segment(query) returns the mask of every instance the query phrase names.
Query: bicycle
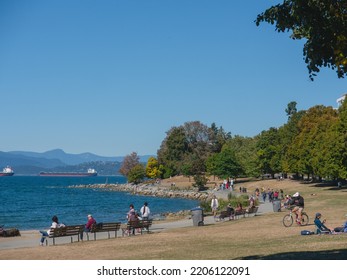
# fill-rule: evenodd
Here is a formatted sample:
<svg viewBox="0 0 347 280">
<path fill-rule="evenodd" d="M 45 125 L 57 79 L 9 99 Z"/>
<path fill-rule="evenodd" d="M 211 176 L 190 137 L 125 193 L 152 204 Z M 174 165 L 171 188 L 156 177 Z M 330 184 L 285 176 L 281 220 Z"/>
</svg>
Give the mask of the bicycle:
<svg viewBox="0 0 347 280">
<path fill-rule="evenodd" d="M 294 208 L 291 208 L 289 213 L 284 216 L 282 221 L 284 226 L 287 227 L 291 227 L 294 221 L 292 209 Z M 306 226 L 309 222 L 309 218 L 307 214 L 303 211 L 301 214 L 301 224 L 302 226 Z M 296 218 L 295 219 L 296 221 Z"/>
</svg>

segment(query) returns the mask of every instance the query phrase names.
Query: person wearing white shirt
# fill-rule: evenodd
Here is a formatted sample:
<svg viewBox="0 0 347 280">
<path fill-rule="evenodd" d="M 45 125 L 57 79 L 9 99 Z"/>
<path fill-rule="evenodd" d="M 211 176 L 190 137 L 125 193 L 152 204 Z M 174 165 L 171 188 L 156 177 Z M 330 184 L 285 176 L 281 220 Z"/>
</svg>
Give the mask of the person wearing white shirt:
<svg viewBox="0 0 347 280">
<path fill-rule="evenodd" d="M 217 200 L 216 196 L 214 196 L 211 201 L 211 207 L 214 218 L 216 218 L 217 212 L 219 205 L 218 198 Z"/>
<path fill-rule="evenodd" d="M 149 206 L 148 208 L 148 204 L 146 201 L 143 206 L 142 206 L 140 210 L 141 216 L 143 220 L 147 220 L 149 219 L 150 211 Z"/>
</svg>

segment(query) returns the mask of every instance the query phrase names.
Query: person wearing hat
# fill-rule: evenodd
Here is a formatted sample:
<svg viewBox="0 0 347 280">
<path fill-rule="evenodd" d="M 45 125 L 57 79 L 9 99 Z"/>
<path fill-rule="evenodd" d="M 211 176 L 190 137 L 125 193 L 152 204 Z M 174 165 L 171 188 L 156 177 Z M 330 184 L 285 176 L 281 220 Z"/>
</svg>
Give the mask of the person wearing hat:
<svg viewBox="0 0 347 280">
<path fill-rule="evenodd" d="M 93 225 L 96 224 L 96 220 L 93 218 L 91 214 L 90 213 L 87 217 L 88 219 L 87 224 L 86 222 L 84 230 L 85 231 L 81 232 L 80 237 L 81 240 L 83 240 L 83 232 L 87 232 L 86 233 L 91 231 Z"/>
<path fill-rule="evenodd" d="M 318 234 L 327 233 L 331 233 L 332 231 L 326 226 L 325 225 L 326 220 L 321 221 L 320 218 L 322 217 L 321 213 L 316 213 L 314 223 L 316 227 L 316 233 Z"/>
<path fill-rule="evenodd" d="M 292 210 L 292 212 L 296 214 L 297 222 L 300 226 L 301 225 L 302 217 L 301 215 L 304 208 L 304 198 L 299 194 L 301 193 L 297 192 L 292 196 L 292 200 L 290 201 L 290 205 L 293 205 L 294 207 Z"/>
</svg>

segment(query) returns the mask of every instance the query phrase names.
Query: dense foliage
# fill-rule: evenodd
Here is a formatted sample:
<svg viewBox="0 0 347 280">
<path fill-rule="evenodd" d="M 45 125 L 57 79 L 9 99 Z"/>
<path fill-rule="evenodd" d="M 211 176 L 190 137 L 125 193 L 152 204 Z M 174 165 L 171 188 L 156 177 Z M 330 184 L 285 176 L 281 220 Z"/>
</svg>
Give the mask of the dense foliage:
<svg viewBox="0 0 347 280">
<path fill-rule="evenodd" d="M 287 123 L 278 128 L 272 127 L 253 137 L 231 136 L 230 132 L 226 133 L 222 127 L 218 128 L 214 124 L 209 127 L 199 122 L 189 122 L 179 127 L 174 127 L 169 130 L 158 151 L 158 161 L 151 159 L 146 166 L 154 166 L 156 176 L 148 176 L 153 178 L 157 176 L 164 178 L 176 175 L 195 176 L 195 186 L 201 188 L 205 181 L 205 176 L 210 175 L 224 179 L 232 177 L 253 176 L 259 176 L 267 174 L 273 177 L 277 174 L 284 176 L 288 174 L 299 177 L 305 176 L 318 180 L 322 178 L 339 179 L 347 177 L 347 105 L 346 101 L 338 110 L 320 105 L 312 107 L 305 111 L 297 111 L 295 101 L 289 103 L 285 111 L 288 117 Z"/>
<path fill-rule="evenodd" d="M 284 0 L 282 4 L 278 4 L 269 8 L 257 16 L 256 23 L 258 25 L 262 22 L 266 22 L 275 25 L 276 31 L 281 32 L 286 32 L 291 31 L 291 39 L 306 39 L 304 46 L 303 53 L 310 77 L 312 80 L 321 67 L 330 67 L 336 71 L 339 78 L 345 77 L 347 70 L 347 0 Z"/>
</svg>

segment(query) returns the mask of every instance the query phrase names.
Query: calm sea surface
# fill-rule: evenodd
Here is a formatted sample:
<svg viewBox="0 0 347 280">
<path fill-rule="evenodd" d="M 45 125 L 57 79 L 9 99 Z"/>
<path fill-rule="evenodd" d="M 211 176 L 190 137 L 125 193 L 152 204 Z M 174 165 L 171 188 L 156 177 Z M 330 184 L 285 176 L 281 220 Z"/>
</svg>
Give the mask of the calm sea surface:
<svg viewBox="0 0 347 280">
<path fill-rule="evenodd" d="M 154 215 L 159 215 L 166 212 L 174 212 L 185 209 L 188 210 L 197 206 L 198 202 L 194 200 L 162 198 L 133 195 L 123 192 L 110 191 L 98 189 L 80 188 L 74 188 L 68 187 L 74 185 L 103 184 L 107 181 L 109 183 L 125 183 L 125 178 L 121 176 L 117 177 L 107 177 L 99 176 L 95 177 L 69 178 L 45 177 L 32 176 L 14 176 L 10 177 L 0 177 L 0 225 L 5 225 L 6 228 L 15 227 L 21 230 L 38 229 L 45 229 L 51 225 L 51 217 L 56 214 L 60 221 L 68 225 L 79 224 L 85 224 L 88 214 L 92 214 L 98 222 L 109 222 L 113 221 L 124 222 L 130 203 L 134 203 L 135 209 L 139 211 L 144 202 L 147 201 L 151 210 Z"/>
</svg>

